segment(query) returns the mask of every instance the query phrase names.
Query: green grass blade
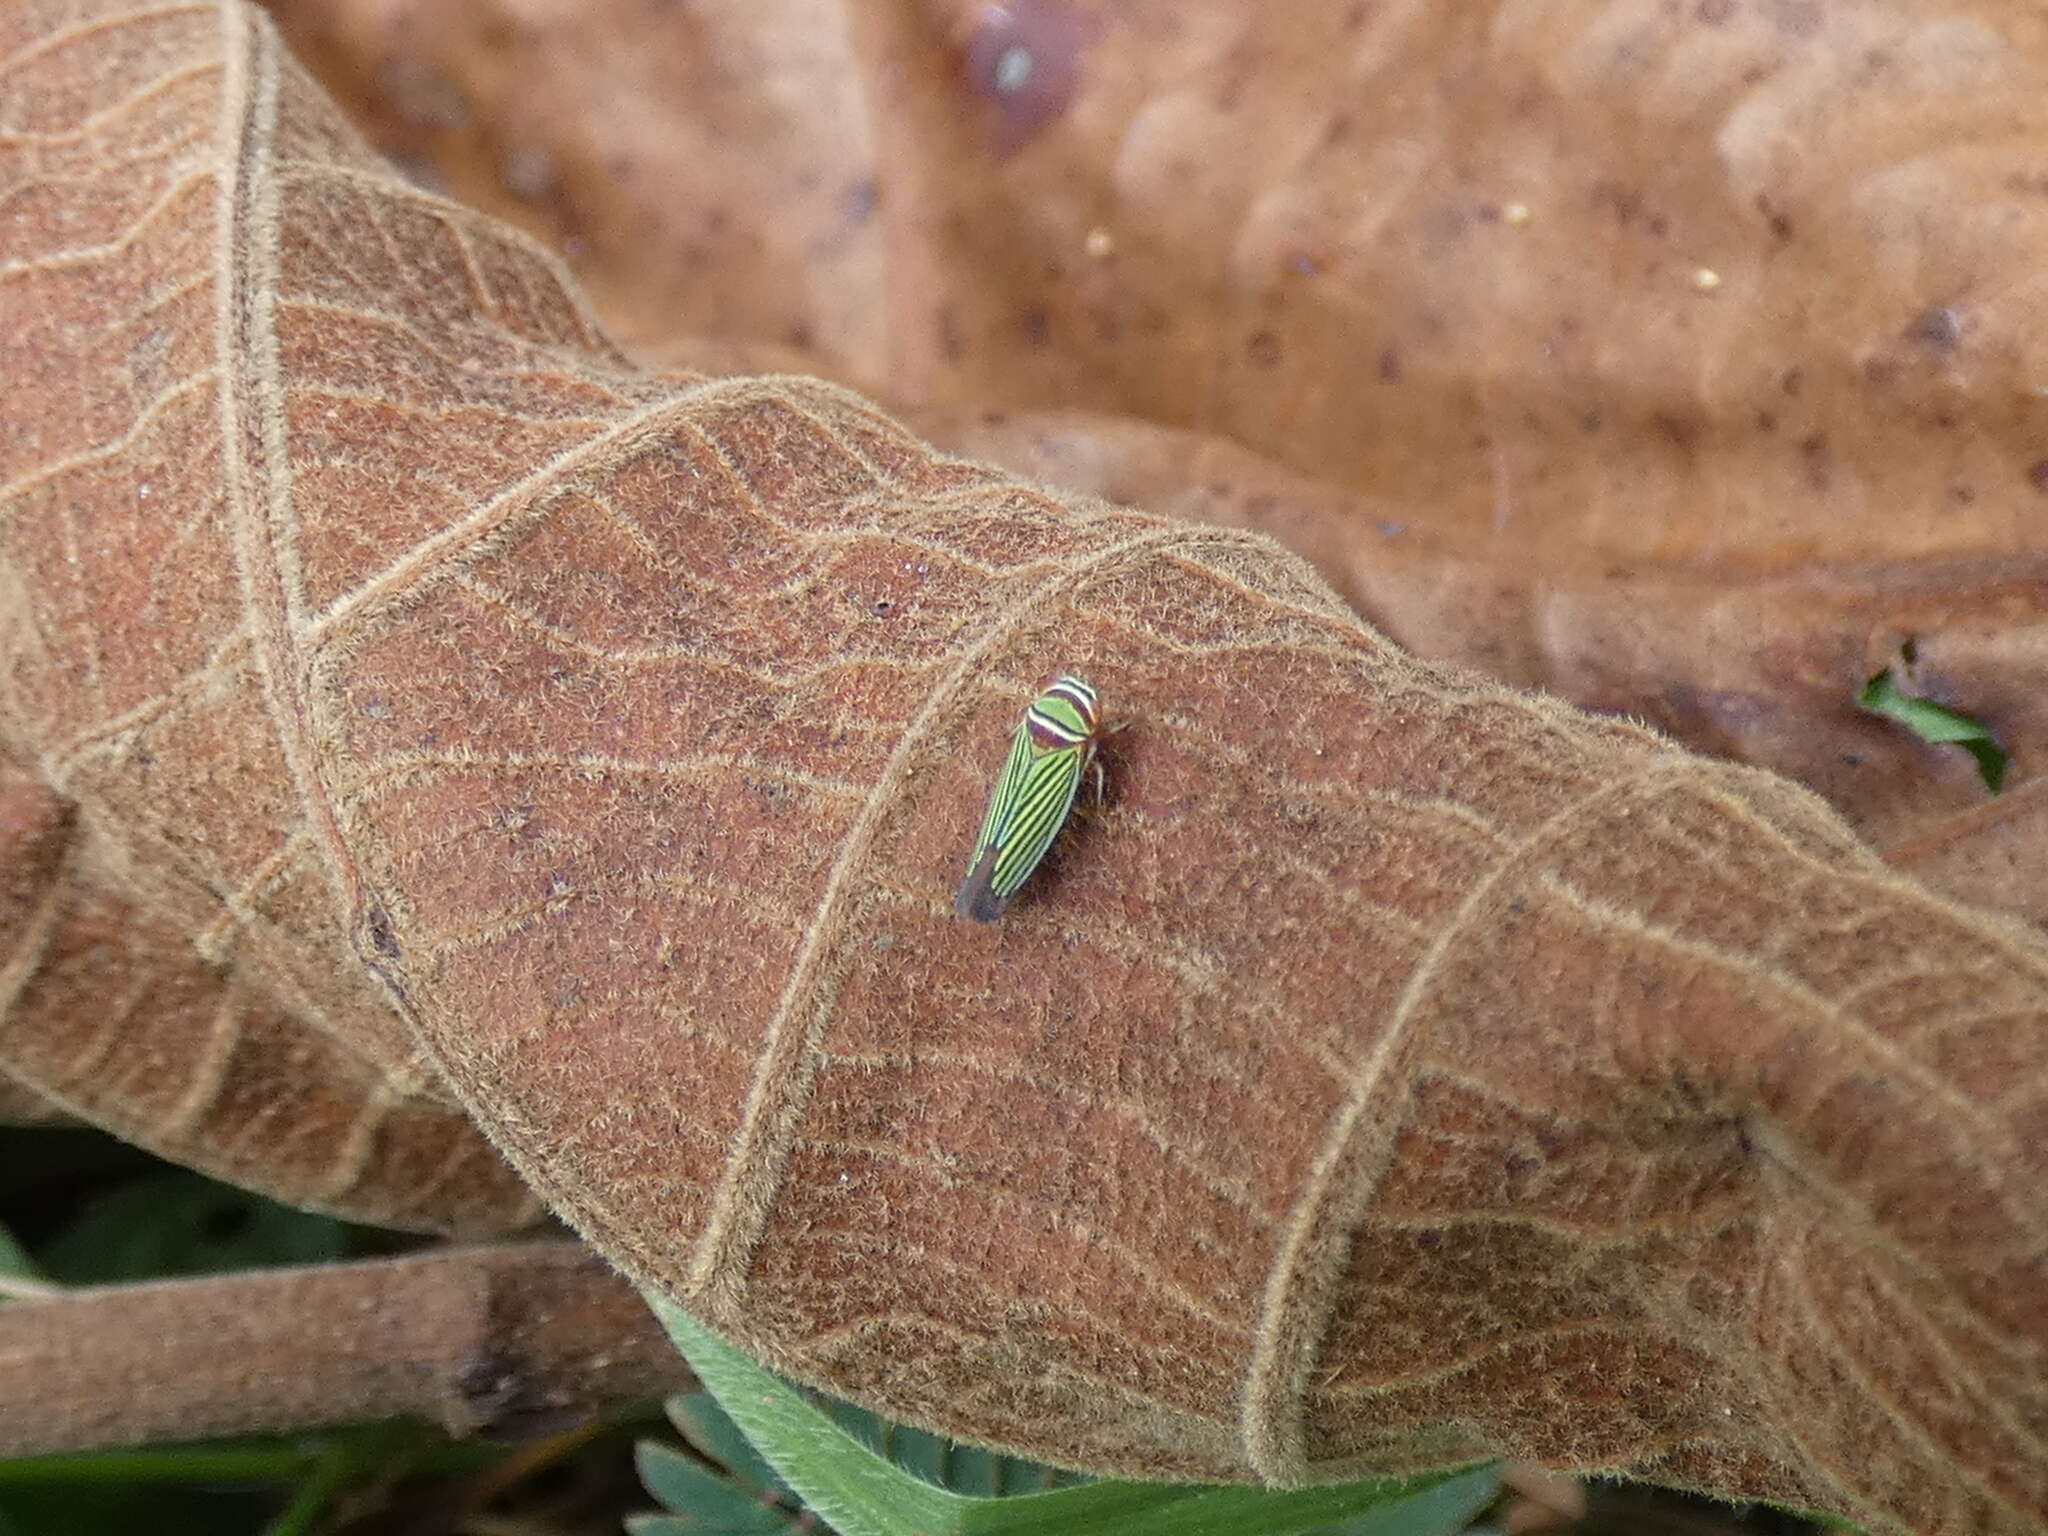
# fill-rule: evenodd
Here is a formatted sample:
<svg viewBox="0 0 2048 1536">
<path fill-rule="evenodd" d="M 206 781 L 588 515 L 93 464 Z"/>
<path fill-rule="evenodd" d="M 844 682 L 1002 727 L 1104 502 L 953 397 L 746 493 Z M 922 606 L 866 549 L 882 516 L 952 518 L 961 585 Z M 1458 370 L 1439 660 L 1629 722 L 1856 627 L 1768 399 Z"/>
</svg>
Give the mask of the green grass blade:
<svg viewBox="0 0 2048 1536">
<path fill-rule="evenodd" d="M 709 1393 L 698 1392 L 671 1398 L 663 1407 L 685 1441 L 711 1462 L 723 1468 L 730 1478 L 751 1493 L 770 1498 L 794 1500 L 793 1493 Z"/>
<path fill-rule="evenodd" d="M 345 1441 L 337 1441 L 320 1457 L 299 1484 L 287 1506 L 265 1529 L 264 1536 L 307 1536 L 344 1487 L 359 1471 Z"/>
</svg>

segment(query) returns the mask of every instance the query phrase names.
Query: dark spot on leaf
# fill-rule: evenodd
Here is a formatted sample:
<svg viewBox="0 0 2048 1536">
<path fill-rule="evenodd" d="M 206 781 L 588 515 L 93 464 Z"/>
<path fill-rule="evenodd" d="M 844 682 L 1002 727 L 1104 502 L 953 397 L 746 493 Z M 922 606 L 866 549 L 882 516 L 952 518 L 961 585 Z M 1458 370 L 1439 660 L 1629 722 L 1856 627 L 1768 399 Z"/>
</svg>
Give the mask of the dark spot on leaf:
<svg viewBox="0 0 2048 1536">
<path fill-rule="evenodd" d="M 1778 424 L 1778 419 L 1774 412 L 1766 411 L 1758 411 L 1755 417 L 1755 427 L 1758 432 L 1768 434 L 1776 431 Z"/>
<path fill-rule="evenodd" d="M 1735 8 L 1733 0 L 1700 0 L 1695 9 L 1695 16 L 1701 23 L 1711 26 L 1719 26 L 1724 24 L 1732 17 Z"/>
<path fill-rule="evenodd" d="M 1821 29 L 1822 13 L 1818 0 L 1776 0 L 1769 8 L 1769 14 L 1780 30 L 1790 37 L 1800 39 L 1811 38 Z"/>
<path fill-rule="evenodd" d="M 1870 356 L 1862 362 L 1861 371 L 1867 383 L 1874 387 L 1881 388 L 1888 386 L 1896 379 L 1899 364 L 1893 359 L 1881 356 Z"/>
<path fill-rule="evenodd" d="M 873 214 L 879 202 L 879 191 L 877 181 L 872 178 L 862 178 L 849 186 L 842 197 L 841 208 L 842 214 L 850 223 L 857 224 L 865 223 Z"/>
<path fill-rule="evenodd" d="M 1954 309 L 1937 305 L 1924 311 L 1901 332 L 1904 339 L 1923 343 L 1942 351 L 1953 350 L 1959 343 L 1961 336 L 1961 323 Z"/>
<path fill-rule="evenodd" d="M 1638 192 L 1610 181 L 1600 181 L 1593 186 L 1592 197 L 1595 208 L 1604 208 L 1612 213 L 1617 223 L 1625 227 L 1632 225 L 1642 212 L 1642 199 Z"/>
<path fill-rule="evenodd" d="M 1263 368 L 1273 367 L 1281 361 L 1282 349 L 1278 336 L 1270 330 L 1262 329 L 1249 336 L 1247 343 L 1247 353 L 1254 364 Z"/>
<path fill-rule="evenodd" d="M 1227 62 L 1213 99 L 1218 115 L 1228 115 L 1236 112 L 1242 104 L 1243 92 L 1251 73 L 1252 60 L 1235 52 L 1227 56 Z"/>
<path fill-rule="evenodd" d="M 1794 227 L 1790 218 L 1777 208 L 1766 194 L 1759 193 L 1753 201 L 1758 212 L 1764 218 L 1773 238 L 1782 243 L 1792 239 Z"/>
<path fill-rule="evenodd" d="M 1048 341 L 1050 333 L 1049 317 L 1043 308 L 1034 307 L 1025 311 L 1021 318 L 1021 325 L 1026 341 L 1033 346 L 1042 346 Z"/>
<path fill-rule="evenodd" d="M 962 69 L 968 88 L 993 106 L 996 116 L 994 139 L 998 153 L 1012 153 L 1068 108 L 1078 83 L 1082 56 L 1099 27 L 1089 15 L 1060 0 L 1009 0 L 983 7 L 963 50 Z"/>
<path fill-rule="evenodd" d="M 2048 457 L 2032 462 L 2027 471 L 2027 477 L 2031 485 L 2037 492 L 2048 494 Z"/>
<path fill-rule="evenodd" d="M 1667 412 L 1659 412 L 1652 415 L 1651 422 L 1656 431 L 1680 453 L 1688 458 L 1693 457 L 1697 449 L 1699 431 L 1697 423 Z"/>
<path fill-rule="evenodd" d="M 1789 398 L 1797 398 L 1803 387 L 1803 369 L 1794 367 L 1785 371 L 1780 380 L 1779 386 L 1782 393 Z"/>
<path fill-rule="evenodd" d="M 1825 490 L 1830 483 L 1831 469 L 1829 445 L 1823 434 L 1812 434 L 1802 439 L 1799 444 L 1799 451 L 1805 466 L 1806 477 L 1809 485 L 1816 490 Z"/>
<path fill-rule="evenodd" d="M 1383 383 L 1397 383 L 1403 376 L 1404 366 L 1401 354 L 1396 347 L 1388 346 L 1381 351 L 1378 362 L 1378 376 Z"/>
</svg>

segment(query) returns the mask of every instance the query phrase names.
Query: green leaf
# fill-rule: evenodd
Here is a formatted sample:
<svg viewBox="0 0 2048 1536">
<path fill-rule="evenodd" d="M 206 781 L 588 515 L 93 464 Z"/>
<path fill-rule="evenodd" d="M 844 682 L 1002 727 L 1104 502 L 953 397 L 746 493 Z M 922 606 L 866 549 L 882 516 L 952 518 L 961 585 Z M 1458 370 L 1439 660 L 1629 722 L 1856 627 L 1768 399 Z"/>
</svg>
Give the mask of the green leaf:
<svg viewBox="0 0 2048 1536">
<path fill-rule="evenodd" d="M 889 1422 L 856 1404 L 811 1396 L 836 1425 L 869 1449 L 921 1479 L 954 1493 L 984 1497 L 1039 1491 L 1090 1481 L 1085 1474 L 1047 1467 L 1039 1463 L 957 1443 L 919 1428 Z"/>
<path fill-rule="evenodd" d="M 693 1515 L 692 1514 L 637 1514 L 627 1516 L 624 1523 L 629 1536 L 722 1536 L 726 1528 Z M 774 1528 L 786 1532 L 794 1530 L 796 1526 L 785 1516 L 781 1525 Z M 810 1530 L 817 1532 L 823 1529 L 814 1525 Z"/>
<path fill-rule="evenodd" d="M 663 1407 L 685 1441 L 710 1462 L 724 1469 L 730 1478 L 758 1498 L 795 1500 L 795 1494 L 785 1485 L 709 1393 L 699 1392 L 672 1397 Z"/>
<path fill-rule="evenodd" d="M 1419 1477 L 1292 1490 L 1231 1486 L 1141 1484 L 1104 1480 L 1051 1491 L 996 1498 L 967 1497 L 935 1486 L 893 1464 L 841 1428 L 805 1397 L 659 1297 L 650 1303 L 700 1379 L 786 1483 L 842 1536 L 1130 1536 L 1283 1536 L 1350 1519 L 1358 1536 L 1451 1536 L 1497 1495 L 1498 1479 L 1491 1466 Z"/>
<path fill-rule="evenodd" d="M 1859 708 L 1899 722 L 1927 743 L 1959 745 L 1973 756 L 1986 789 L 1995 794 L 2001 790 L 2009 755 L 1997 745 L 1989 730 L 1967 715 L 1900 690 L 1889 667 L 1871 678 L 1858 696 Z"/>
<path fill-rule="evenodd" d="M 15 1296 L 33 1295 L 48 1287 L 48 1279 L 26 1249 L 6 1226 L 0 1224 L 0 1302 Z M 8 1281 L 25 1282 L 17 1286 L 6 1285 Z"/>
<path fill-rule="evenodd" d="M 276 1265 L 313 1263 L 345 1256 L 346 1228 L 334 1219 L 293 1210 L 255 1195 L 181 1171 L 168 1170 L 123 1182 L 93 1200 L 68 1227 L 39 1248 L 44 1264 L 56 1278 L 72 1283 L 101 1283 Z"/>
<path fill-rule="evenodd" d="M 795 1513 L 765 1501 L 681 1452 L 648 1441 L 636 1446 L 635 1461 L 644 1485 L 672 1514 L 650 1518 L 672 1522 L 664 1529 L 699 1536 L 777 1536 L 795 1526 Z"/>
<path fill-rule="evenodd" d="M 1786 1505 L 1773 1505 L 1785 1513 L 1806 1521 L 1824 1530 L 1841 1532 L 1848 1536 L 1874 1536 L 1866 1527 L 1846 1517 L 1810 1507 Z"/>
</svg>

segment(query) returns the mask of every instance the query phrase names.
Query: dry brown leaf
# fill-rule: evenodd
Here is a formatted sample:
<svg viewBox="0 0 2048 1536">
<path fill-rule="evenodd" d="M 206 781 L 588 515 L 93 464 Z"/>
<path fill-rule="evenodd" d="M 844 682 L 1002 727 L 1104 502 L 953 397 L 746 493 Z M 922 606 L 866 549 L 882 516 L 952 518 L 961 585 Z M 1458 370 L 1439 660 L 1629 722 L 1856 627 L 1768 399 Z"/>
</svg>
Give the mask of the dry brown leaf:
<svg viewBox="0 0 2048 1536">
<path fill-rule="evenodd" d="M 391 1223 L 486 1231 L 531 1218 L 537 1205 L 464 1114 L 350 947 L 303 760 L 272 726 L 274 590 L 238 522 L 261 521 L 264 441 L 223 424 L 254 419 L 248 357 L 223 347 L 223 306 L 254 302 L 226 259 L 216 198 L 223 159 L 221 17 L 206 6 L 142 12 L 125 21 L 110 7 L 33 4 L 0 9 L 8 247 L 0 271 L 0 376 L 9 379 L 8 430 L 0 435 L 0 654 L 6 661 L 0 701 L 0 934 L 6 945 L 4 1071 L 47 1100 L 180 1160 L 304 1204 Z M 304 129 L 325 153 L 350 151 L 353 134 L 312 95 Z M 342 389 L 320 409 L 402 416 L 403 406 Z M 407 502 L 461 471 L 452 465 L 408 484 Z M 359 149 L 355 171 L 383 190 L 387 173 Z M 540 261 L 485 229 L 483 265 L 496 245 Z M 376 375 L 369 352 L 341 366 Z"/>
<path fill-rule="evenodd" d="M 445 1126 L 437 1069 L 527 1178 L 614 1260 L 793 1372 L 950 1431 L 1104 1469 L 1289 1480 L 1501 1454 L 1835 1508 L 1887 1529 L 2020 1533 L 2048 1518 L 2048 1072 L 2048 944 L 1901 880 L 1799 787 L 1403 654 L 1360 625 L 1306 566 L 1263 539 L 1057 497 L 925 447 L 860 398 L 806 379 L 654 379 L 626 368 L 528 243 L 385 174 L 242 6 L 141 11 L 47 2 L 0 11 L 9 241 L 0 276 L 0 359 L 13 378 L 0 473 L 9 856 L 7 1070 L 73 1104 L 100 1079 L 48 1070 L 100 973 L 203 977 L 266 1025 L 211 1038 L 265 1048 L 273 1084 Z M 1112 747 L 1115 797 L 999 926 L 957 924 L 948 902 L 1003 736 L 1036 679 L 1072 664 L 1132 723 Z M 299 1105 L 233 1127 L 241 1177 L 298 1191 L 369 1123 Z M 141 993 L 103 1061 L 205 1083 Z M 401 1164 L 346 1160 L 349 1198 L 403 1200 Z"/>
<path fill-rule="evenodd" d="M 583 0 L 559 6 L 417 0 L 367 0 L 343 5 L 287 0 L 272 6 L 296 53 L 371 132 L 372 143 L 438 190 L 524 226 L 567 253 L 609 328 L 629 345 L 658 347 L 679 331 L 816 352 L 843 372 L 876 373 L 883 364 L 888 315 L 875 301 L 884 253 L 862 81 L 837 18 L 816 0 L 694 0 L 687 6 L 649 6 L 642 0 Z"/>
<path fill-rule="evenodd" d="M 61 1121 L 65 1118 L 60 1108 L 24 1086 L 5 1079 L 0 1079 L 0 1124 L 17 1125 L 47 1124 Z"/>
<path fill-rule="evenodd" d="M 638 340 L 672 327 L 730 332 L 731 304 L 663 303 L 682 278 L 706 299 L 753 275 L 753 252 L 698 236 L 732 201 L 702 190 L 721 160 L 742 183 L 761 161 L 759 223 L 804 238 L 835 205 L 822 189 L 791 217 L 781 147 L 827 145 L 830 188 L 861 184 L 886 236 L 887 261 L 828 262 L 829 289 L 771 282 L 787 306 L 755 329 L 816 344 L 821 366 L 919 409 L 1096 410 L 1079 457 L 1123 453 L 1129 430 L 1194 431 L 1199 458 L 1255 449 L 1297 480 L 1293 506 L 1268 489 L 1226 519 L 1273 522 L 1403 645 L 1657 723 L 1696 747 L 1799 776 L 1881 844 L 1943 842 L 1941 874 L 1960 894 L 2039 918 L 2048 890 L 1994 876 L 2003 860 L 2048 868 L 2048 836 L 2009 820 L 1977 847 L 1984 791 L 1967 761 L 1858 714 L 1856 690 L 1911 637 L 1942 700 L 1994 727 L 2023 779 L 2048 755 L 2047 463 L 2037 269 L 2048 226 L 2048 43 L 2031 0 L 1371 5 L 1162 0 L 1100 8 L 1057 0 L 692 7 L 664 15 L 651 52 L 701 62 L 713 36 L 731 59 L 777 58 L 777 69 L 728 71 L 714 94 L 671 88 L 638 62 L 649 22 L 600 8 L 576 47 L 551 49 L 531 9 L 461 0 L 292 0 L 282 8 L 344 74 L 432 78 L 435 99 L 580 167 L 540 208 Z M 386 134 L 473 194 L 509 201 L 496 163 L 440 150 L 404 89 L 351 93 Z M 1229 503 L 1169 458 L 1123 480 L 1122 499 L 1150 508 Z M 641 144 L 690 145 L 689 172 L 657 187 L 639 175 Z M 848 128 L 849 79 L 870 103 L 864 132 Z M 496 86 L 510 55 L 526 88 L 516 100 Z"/>
<path fill-rule="evenodd" d="M 2048 779 L 2036 778 L 1973 812 L 1962 812 L 1881 850 L 1889 863 L 1942 890 L 1970 893 L 1979 904 L 2012 912 L 2048 929 L 2048 881 L 2043 881 L 2039 849 L 2048 846 Z"/>
</svg>

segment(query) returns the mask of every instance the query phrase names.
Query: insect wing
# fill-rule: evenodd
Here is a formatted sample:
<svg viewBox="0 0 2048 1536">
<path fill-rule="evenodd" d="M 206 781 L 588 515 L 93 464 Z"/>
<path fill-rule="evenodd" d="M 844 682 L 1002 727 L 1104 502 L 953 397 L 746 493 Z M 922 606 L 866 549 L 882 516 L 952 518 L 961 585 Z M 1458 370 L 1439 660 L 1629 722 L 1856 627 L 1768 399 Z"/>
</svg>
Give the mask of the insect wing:
<svg viewBox="0 0 2048 1536">
<path fill-rule="evenodd" d="M 992 877 L 1002 849 L 1001 834 L 1031 763 L 1033 751 L 1027 728 L 1021 722 L 1013 737 L 1011 748 L 995 787 L 976 843 L 973 861 L 955 900 L 955 913 L 984 922 L 994 921 L 1009 903 L 1007 895 L 998 897 L 992 889 Z"/>
<path fill-rule="evenodd" d="M 1009 813 L 996 839 L 999 850 L 990 879 L 994 894 L 1006 901 L 1019 889 L 1045 855 L 1066 820 L 1086 767 L 1086 746 L 1038 752 L 1026 766 L 1017 787 Z"/>
<path fill-rule="evenodd" d="M 1007 908 L 1009 899 L 996 896 L 991 885 L 993 871 L 1000 849 L 999 845 L 990 844 L 981 850 L 956 896 L 955 911 L 957 915 L 985 923 L 997 920 Z"/>
</svg>

